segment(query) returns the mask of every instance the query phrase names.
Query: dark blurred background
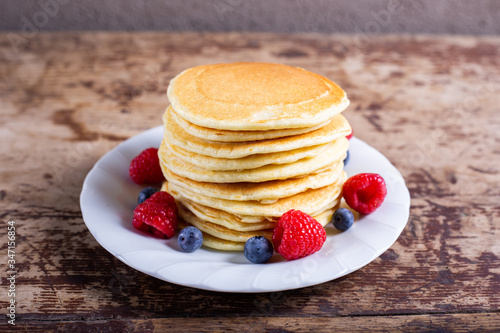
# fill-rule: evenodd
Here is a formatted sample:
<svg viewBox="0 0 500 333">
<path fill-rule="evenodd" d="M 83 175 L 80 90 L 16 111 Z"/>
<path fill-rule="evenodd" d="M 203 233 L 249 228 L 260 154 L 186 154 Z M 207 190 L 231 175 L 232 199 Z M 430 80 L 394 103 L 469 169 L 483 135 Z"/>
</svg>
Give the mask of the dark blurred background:
<svg viewBox="0 0 500 333">
<path fill-rule="evenodd" d="M 233 31 L 355 33 L 375 34 L 380 33 L 496 34 L 500 33 L 500 1 L 496 0 L 418 0 L 414 1 L 406 0 L 359 0 L 339 1 L 317 0 L 304 1 L 294 0 L 256 0 L 252 1 L 236 0 L 175 0 L 169 1 L 147 0 L 0 0 L 0 30 L 23 31 L 107 30 L 124 31 L 151 30 L 172 31 Z"/>
</svg>

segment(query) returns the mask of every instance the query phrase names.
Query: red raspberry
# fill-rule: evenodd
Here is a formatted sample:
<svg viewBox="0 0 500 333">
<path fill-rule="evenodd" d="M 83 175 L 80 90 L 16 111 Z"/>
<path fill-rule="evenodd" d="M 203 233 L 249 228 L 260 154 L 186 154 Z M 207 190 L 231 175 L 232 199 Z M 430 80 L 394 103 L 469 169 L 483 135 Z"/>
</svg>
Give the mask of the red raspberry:
<svg viewBox="0 0 500 333">
<path fill-rule="evenodd" d="M 175 200 L 169 193 L 162 191 L 155 193 L 149 198 L 135 208 L 132 223 L 135 228 L 154 235 L 161 238 L 169 238 L 173 236 L 177 228 L 178 220 L 178 214 Z"/>
<path fill-rule="evenodd" d="M 154 193 L 148 198 L 150 202 L 152 202 L 164 205 L 171 207 L 175 207 L 176 212 L 177 210 L 176 202 L 174 198 L 174 197 L 167 192 L 163 191 L 159 191 Z"/>
<path fill-rule="evenodd" d="M 138 184 L 151 183 L 155 183 L 163 181 L 164 177 L 161 169 L 158 154 L 158 149 L 154 148 L 148 148 L 143 151 L 137 156 L 132 160 L 129 169 L 129 174 L 131 178 L 134 182 Z"/>
<path fill-rule="evenodd" d="M 278 221 L 278 225 L 274 229 L 272 238 L 275 251 L 281 254 L 287 261 L 304 257 L 314 253 L 321 249 L 326 239 L 326 233 L 322 225 L 309 215 L 299 210 L 292 209 L 281 216 Z"/>
<path fill-rule="evenodd" d="M 351 127 L 351 133 L 345 137 L 348 139 L 349 140 L 352 138 L 353 134 L 353 130 Z"/>
<path fill-rule="evenodd" d="M 364 214 L 369 214 L 375 211 L 383 202 L 387 193 L 385 181 L 379 174 L 371 173 L 362 173 L 351 177 L 343 184 L 343 196 L 349 206 L 358 212 Z"/>
</svg>

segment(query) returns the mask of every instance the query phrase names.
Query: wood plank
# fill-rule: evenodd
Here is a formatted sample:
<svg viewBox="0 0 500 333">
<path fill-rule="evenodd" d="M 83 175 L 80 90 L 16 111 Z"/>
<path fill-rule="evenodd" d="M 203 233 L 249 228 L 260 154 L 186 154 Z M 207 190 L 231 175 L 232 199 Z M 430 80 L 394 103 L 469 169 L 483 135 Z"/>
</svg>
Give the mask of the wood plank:
<svg viewBox="0 0 500 333">
<path fill-rule="evenodd" d="M 473 314 L 433 314 L 398 316 L 329 317 L 325 318 L 303 317 L 252 317 L 184 318 L 133 319 L 111 320 L 102 320 L 54 322 L 31 322 L 19 325 L 19 329 L 25 328 L 32 332 L 139 332 L 279 332 L 324 332 L 328 331 L 341 332 L 435 332 L 494 332 L 500 330 L 500 313 L 475 313 Z"/>
<path fill-rule="evenodd" d="M 37 34 L 15 53 L 6 34 L 0 35 L 0 152 L 2 159 L 0 174 L 0 214 L 3 221 L 16 220 L 18 227 L 18 311 L 20 321 L 95 319 L 116 317 L 120 319 L 197 316 L 216 317 L 316 317 L 471 312 L 497 312 L 500 308 L 499 188 L 498 147 L 500 140 L 498 111 L 500 86 L 500 38 L 400 36 L 374 36 L 364 42 L 348 35 L 286 35 L 243 33 L 220 34 L 106 33 Z M 167 103 L 165 92 L 169 80 L 183 69 L 199 64 L 237 60 L 271 61 L 300 66 L 330 77 L 345 89 L 352 102 L 346 114 L 353 126 L 356 135 L 384 153 L 402 171 L 412 195 L 411 219 L 399 240 L 381 257 L 362 269 L 343 278 L 313 287 L 273 294 L 223 294 L 176 286 L 147 276 L 126 266 L 101 248 L 87 230 L 81 218 L 78 199 L 84 177 L 99 157 L 123 140 L 144 130 L 161 124 L 161 115 Z M 6 228 L 0 228 L 0 239 L 5 239 Z M 6 242 L 1 242 L 0 250 L 6 254 Z M 1 298 L 0 306 L 6 306 L 6 298 Z"/>
</svg>

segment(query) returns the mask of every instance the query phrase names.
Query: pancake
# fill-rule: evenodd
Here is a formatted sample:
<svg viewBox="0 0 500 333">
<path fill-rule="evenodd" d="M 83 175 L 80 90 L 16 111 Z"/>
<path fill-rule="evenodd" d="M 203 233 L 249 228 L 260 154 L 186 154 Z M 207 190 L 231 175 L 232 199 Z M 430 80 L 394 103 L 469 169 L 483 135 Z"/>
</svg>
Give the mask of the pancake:
<svg viewBox="0 0 500 333">
<path fill-rule="evenodd" d="M 235 242 L 218 238 L 209 234 L 202 232 L 203 236 L 203 246 L 214 249 L 218 250 L 227 251 L 243 251 L 244 249 L 245 242 Z M 191 224 L 179 218 L 179 228 L 182 229 L 188 226 L 191 226 Z"/>
<path fill-rule="evenodd" d="M 279 217 L 266 217 L 263 221 L 257 222 L 244 222 L 245 217 L 238 216 L 224 211 L 195 203 L 186 199 L 184 199 L 181 204 L 196 216 L 202 220 L 223 226 L 233 230 L 242 231 L 253 231 L 274 228 Z M 333 207 L 340 206 L 337 200 L 333 204 L 315 213 L 311 214 L 314 217 L 323 225 L 327 221 L 319 221 L 317 217 L 322 215 L 327 211 L 332 211 Z"/>
<path fill-rule="evenodd" d="M 289 164 L 268 165 L 253 169 L 241 170 L 216 171 L 203 169 L 193 165 L 178 158 L 170 151 L 166 147 L 162 142 L 158 152 L 162 170 L 168 169 L 177 174 L 186 178 L 201 182 L 224 183 L 249 182 L 262 182 L 271 180 L 284 179 L 305 175 L 319 170 L 328 168 L 344 159 L 346 155 L 347 139 L 339 137 L 338 144 L 332 146 L 322 154 L 311 158 L 305 158 Z M 164 175 L 167 172 L 163 171 Z"/>
<path fill-rule="evenodd" d="M 312 127 L 323 123 L 347 108 L 349 102 L 344 91 L 336 84 L 317 74 L 309 72 L 301 68 L 278 64 L 241 62 L 227 64 L 205 65 L 187 69 L 172 79 L 168 87 L 167 94 L 173 108 L 182 118 L 198 126 L 224 130 L 261 130 Z"/>
<path fill-rule="evenodd" d="M 183 200 L 182 204 L 196 216 L 205 221 L 220 225 L 238 231 L 253 231 L 274 228 L 275 222 L 271 220 L 264 219 L 258 222 L 243 222 L 243 220 L 237 216 L 224 211 L 195 203 L 189 200 Z"/>
<path fill-rule="evenodd" d="M 175 198 L 179 211 L 179 228 L 194 225 L 204 234 L 204 247 L 228 251 L 243 251 L 246 240 L 255 236 L 263 236 L 271 240 L 276 223 L 283 214 L 292 209 L 299 210 L 311 216 L 325 227 L 342 201 L 341 189 L 346 177 L 343 166 L 349 143 L 345 137 L 351 132 L 351 127 L 341 113 L 349 104 L 345 92 L 337 85 L 324 77 L 297 67 L 275 64 L 242 62 L 229 64 L 205 65 L 187 69 L 171 80 L 167 90 L 170 105 L 163 114 L 164 134 L 158 153 L 161 169 L 166 179 L 161 190 L 167 191 Z"/>
<path fill-rule="evenodd" d="M 295 149 L 290 151 L 265 154 L 261 154 L 251 155 L 236 159 L 220 158 L 216 158 L 191 152 L 179 147 L 172 145 L 166 137 L 163 141 L 167 149 L 171 151 L 175 156 L 184 161 L 196 166 L 204 169 L 217 171 L 253 169 L 270 164 L 288 164 L 304 158 L 311 158 L 320 154 L 326 149 L 334 144 L 333 142 L 310 147 Z"/>
<path fill-rule="evenodd" d="M 240 233 L 227 228 L 222 227 L 209 222 L 204 221 L 194 215 L 194 214 L 184 207 L 180 206 L 179 209 L 179 214 L 181 217 L 179 224 L 180 228 L 192 225 L 200 229 L 203 234 L 203 245 L 210 248 L 229 251 L 243 251 L 246 240 L 256 235 L 260 235 L 272 240 L 272 229 L 254 232 Z M 329 209 L 314 217 L 318 222 L 324 226 L 329 223 L 335 209 Z"/>
<path fill-rule="evenodd" d="M 169 183 L 167 185 L 168 192 L 177 200 L 182 203 L 186 199 L 207 206 L 225 211 L 237 215 L 278 217 L 291 209 L 301 210 L 305 213 L 312 215 L 325 209 L 332 207 L 340 201 L 340 196 L 342 181 L 338 181 L 340 182 L 317 189 L 311 189 L 301 193 L 288 197 L 282 198 L 270 204 L 263 204 L 257 201 L 234 201 L 204 196 L 196 194 L 188 189 Z"/>
<path fill-rule="evenodd" d="M 204 140 L 223 142 L 235 142 L 256 141 L 291 136 L 310 132 L 326 125 L 332 120 L 330 119 L 324 123 L 311 127 L 300 128 L 284 129 L 261 131 L 238 131 L 220 130 L 203 127 L 190 123 L 178 115 L 171 109 L 172 116 L 177 123 L 189 134 Z"/>
<path fill-rule="evenodd" d="M 205 220 L 206 214 L 219 217 L 223 214 L 223 218 L 231 223 L 258 223 L 266 223 L 273 220 L 272 218 L 261 216 L 236 215 L 214 208 L 196 203 L 186 198 L 182 197 L 182 202 L 190 209 L 194 212 L 201 211 L 201 215 L 195 214 Z M 176 199 L 180 203 L 181 195 L 173 190 L 171 193 Z M 168 181 L 164 181 L 161 188 L 161 191 L 168 191 Z M 190 208 L 194 206 L 194 210 Z"/>
<path fill-rule="evenodd" d="M 180 176 L 165 168 L 163 169 L 165 177 L 169 182 L 182 187 L 187 187 L 196 194 L 229 200 L 244 201 L 254 200 L 259 201 L 268 201 L 277 200 L 283 197 L 288 197 L 304 191 L 329 185 L 338 181 L 341 177 L 343 164 L 335 163 L 329 168 L 321 172 L 308 174 L 304 176 L 282 180 L 272 180 L 264 182 L 254 183 L 247 182 L 243 183 L 223 183 L 199 182 Z"/>
<path fill-rule="evenodd" d="M 288 137 L 257 141 L 238 142 L 234 143 L 209 141 L 200 139 L 191 135 L 185 131 L 175 122 L 168 108 L 163 117 L 165 129 L 165 136 L 172 145 L 197 154 L 205 155 L 217 158 L 225 158 L 234 159 L 257 154 L 265 154 L 288 151 L 328 143 L 342 137 L 345 138 L 351 131 L 351 127 L 345 118 L 341 114 L 337 115 L 325 126 L 311 132 Z"/>
<path fill-rule="evenodd" d="M 238 231 L 213 223 L 202 220 L 195 215 L 186 208 L 181 205 L 179 208 L 179 214 L 183 219 L 199 229 L 203 232 L 207 233 L 220 238 L 237 242 L 246 242 L 246 240 L 255 236 L 263 236 L 267 238 L 271 239 L 273 230 L 272 228 L 268 229 L 251 231 Z"/>
<path fill-rule="evenodd" d="M 233 214 L 220 209 L 214 208 L 194 202 L 182 196 L 177 191 L 172 191 L 172 195 L 177 199 L 199 218 L 213 223 L 225 226 L 231 229 L 244 231 L 251 230 L 262 230 L 271 227 L 270 223 L 274 223 L 280 216 L 262 216 L 240 215 Z M 310 213 L 311 216 L 316 216 L 329 209 L 338 206 L 338 200 L 336 200 L 326 204 L 325 206 L 319 208 L 315 211 Z"/>
</svg>

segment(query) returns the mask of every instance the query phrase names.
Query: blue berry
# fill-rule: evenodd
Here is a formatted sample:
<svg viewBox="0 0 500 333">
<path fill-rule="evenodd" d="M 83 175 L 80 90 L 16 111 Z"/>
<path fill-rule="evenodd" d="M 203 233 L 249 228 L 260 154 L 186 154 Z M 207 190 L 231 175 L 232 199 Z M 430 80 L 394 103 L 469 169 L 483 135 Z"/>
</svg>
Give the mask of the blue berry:
<svg viewBox="0 0 500 333">
<path fill-rule="evenodd" d="M 203 236 L 201 231 L 197 228 L 192 226 L 188 226 L 180 231 L 178 237 L 178 243 L 182 250 L 189 252 L 193 252 L 197 250 L 202 246 L 203 240 Z"/>
<path fill-rule="evenodd" d="M 332 221 L 335 228 L 341 231 L 345 231 L 349 229 L 353 224 L 354 220 L 354 217 L 352 213 L 349 209 L 345 208 L 340 208 L 335 211 L 332 218 Z"/>
<path fill-rule="evenodd" d="M 244 254 L 246 258 L 250 261 L 254 263 L 264 263 L 268 261 L 272 257 L 274 252 L 272 243 L 266 238 L 262 236 L 254 236 L 248 240 L 245 244 L 244 249 Z"/>
<path fill-rule="evenodd" d="M 348 162 L 350 158 L 350 155 L 349 150 L 347 150 L 346 155 L 346 156 L 343 162 L 345 167 L 346 164 L 347 165 Z"/>
<path fill-rule="evenodd" d="M 151 195 L 159 191 L 160 190 L 154 187 L 145 187 L 140 193 L 138 197 L 138 203 L 140 204 L 147 200 Z"/>
</svg>

